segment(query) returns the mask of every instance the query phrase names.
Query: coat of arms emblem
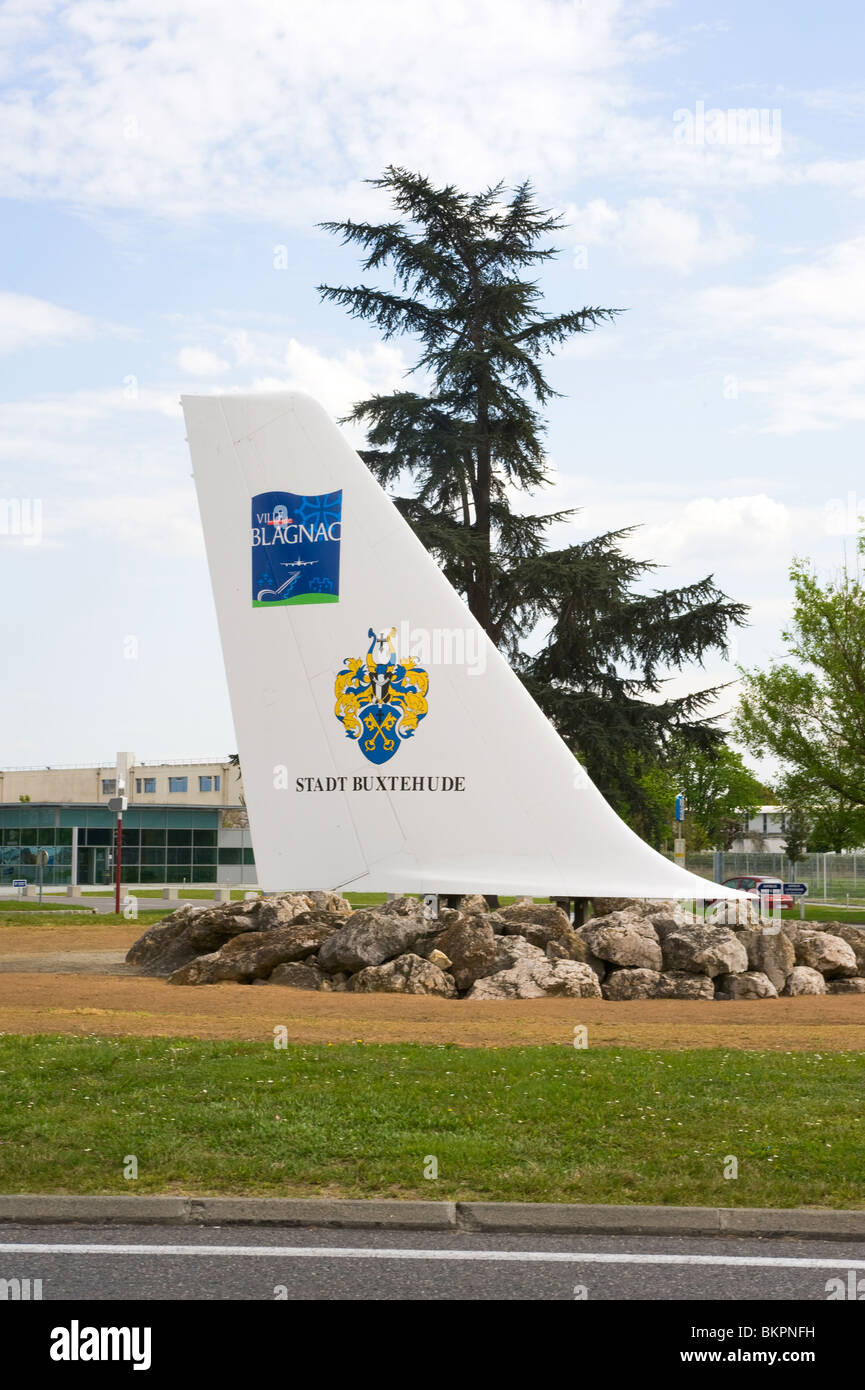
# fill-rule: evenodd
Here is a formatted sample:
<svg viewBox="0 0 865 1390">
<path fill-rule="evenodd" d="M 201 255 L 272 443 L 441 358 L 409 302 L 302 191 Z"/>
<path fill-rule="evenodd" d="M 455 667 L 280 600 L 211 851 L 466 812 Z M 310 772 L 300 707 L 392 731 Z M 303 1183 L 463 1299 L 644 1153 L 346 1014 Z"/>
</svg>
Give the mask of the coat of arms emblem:
<svg viewBox="0 0 865 1390">
<path fill-rule="evenodd" d="M 335 681 L 335 714 L 345 728 L 347 737 L 358 742 L 362 754 L 372 763 L 380 765 L 392 758 L 403 741 L 413 736 L 427 713 L 428 672 L 411 657 L 399 658 L 396 649 L 396 629 L 378 632 L 370 628 L 368 632 L 370 643 L 366 657 L 347 657 Z"/>
</svg>

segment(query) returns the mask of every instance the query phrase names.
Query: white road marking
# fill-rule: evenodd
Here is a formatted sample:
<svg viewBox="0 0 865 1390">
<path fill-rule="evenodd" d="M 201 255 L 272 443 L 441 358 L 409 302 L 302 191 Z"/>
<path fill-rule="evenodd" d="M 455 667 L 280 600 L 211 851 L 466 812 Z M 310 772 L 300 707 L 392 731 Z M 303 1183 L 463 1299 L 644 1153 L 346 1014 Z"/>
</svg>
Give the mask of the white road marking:
<svg viewBox="0 0 865 1390">
<path fill-rule="evenodd" d="M 351 1247 L 198 1245 L 100 1244 L 49 1244 L 0 1242 L 0 1252 L 22 1254 L 46 1254 L 216 1257 L 229 1256 L 290 1259 L 298 1258 L 439 1261 L 461 1261 L 659 1265 L 706 1265 L 762 1268 L 841 1269 L 865 1269 L 865 1260 L 834 1258 L 780 1257 L 689 1254 L 623 1253 L 418 1249 Z"/>
</svg>

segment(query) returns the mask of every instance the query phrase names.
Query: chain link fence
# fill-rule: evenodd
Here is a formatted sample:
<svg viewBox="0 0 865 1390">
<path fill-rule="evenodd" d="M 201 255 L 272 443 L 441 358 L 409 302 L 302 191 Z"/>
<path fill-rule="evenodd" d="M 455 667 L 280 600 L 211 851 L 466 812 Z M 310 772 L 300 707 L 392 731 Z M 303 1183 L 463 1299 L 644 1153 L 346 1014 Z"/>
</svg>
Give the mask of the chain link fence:
<svg viewBox="0 0 865 1390">
<path fill-rule="evenodd" d="M 865 852 L 810 854 L 792 866 L 783 854 L 767 852 L 743 853 L 706 851 L 687 853 L 685 868 L 716 883 L 738 875 L 761 875 L 808 884 L 810 902 L 826 902 L 843 905 L 847 903 L 865 903 Z"/>
</svg>

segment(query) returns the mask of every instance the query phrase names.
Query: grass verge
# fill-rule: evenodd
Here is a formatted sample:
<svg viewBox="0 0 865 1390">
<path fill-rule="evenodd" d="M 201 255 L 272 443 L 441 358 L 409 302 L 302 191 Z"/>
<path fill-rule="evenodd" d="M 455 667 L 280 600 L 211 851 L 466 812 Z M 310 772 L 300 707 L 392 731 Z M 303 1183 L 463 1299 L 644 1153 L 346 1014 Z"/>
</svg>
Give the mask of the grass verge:
<svg viewBox="0 0 865 1390">
<path fill-rule="evenodd" d="M 46 913 L 71 912 L 66 902 L 55 903 L 48 900 L 46 896 L 41 904 L 36 900 L 9 898 L 0 899 L 0 910 L 3 914 L 26 915 L 34 913 L 41 914 Z M 80 916 L 83 909 L 78 909 Z"/>
<path fill-rule="evenodd" d="M 132 928 L 140 928 L 140 934 L 152 924 L 161 920 L 166 914 L 160 910 L 138 912 L 136 919 L 127 919 L 123 914 L 109 913 L 97 913 L 92 915 L 72 912 L 52 911 L 44 913 L 25 913 L 5 912 L 0 917 L 0 933 L 5 928 L 36 927 L 72 925 L 81 928 L 88 928 L 112 925 L 126 925 Z"/>
<path fill-rule="evenodd" d="M 837 907 L 817 905 L 806 905 L 805 914 L 805 921 L 818 923 L 835 922 L 848 923 L 852 925 L 865 926 L 865 909 L 857 909 L 853 907 Z M 797 923 L 801 920 L 798 908 L 781 912 L 782 920 Z"/>
<path fill-rule="evenodd" d="M 58 1193 L 154 1193 L 365 1196 L 697 1205 L 862 1207 L 865 1203 L 861 1101 L 865 1077 L 865 1057 L 858 1053 L 788 1054 L 711 1050 L 668 1052 L 557 1047 L 459 1049 L 452 1045 L 354 1045 L 296 1046 L 191 1040 L 0 1035 L 0 1191 Z M 137 1182 L 122 1177 L 129 1154 L 138 1158 Z M 737 1181 L 723 1179 L 730 1155 L 739 1160 Z M 423 1178 L 430 1156 L 438 1161 L 438 1180 Z"/>
</svg>

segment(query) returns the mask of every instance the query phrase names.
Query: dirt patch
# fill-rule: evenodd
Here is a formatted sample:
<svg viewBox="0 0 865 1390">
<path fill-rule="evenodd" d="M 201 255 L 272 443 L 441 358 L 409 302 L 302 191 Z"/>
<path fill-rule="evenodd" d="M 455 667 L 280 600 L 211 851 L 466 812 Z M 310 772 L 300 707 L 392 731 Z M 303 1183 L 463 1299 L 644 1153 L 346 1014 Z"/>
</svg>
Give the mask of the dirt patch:
<svg viewBox="0 0 865 1390">
<path fill-rule="evenodd" d="M 139 923 L 119 924 L 101 926 L 91 917 L 72 924 L 19 924 L 9 927 L 0 922 L 0 961 L 11 956 L 31 956 L 79 951 L 95 951 L 106 949 L 127 951 L 144 930 Z"/>
<path fill-rule="evenodd" d="M 58 952 L 46 952 L 35 955 L 16 955 L 0 958 L 0 974 L 26 972 L 44 974 L 83 974 L 136 975 L 140 973 L 139 968 L 125 964 L 126 948 L 110 950 L 82 950 Z"/>
<path fill-rule="evenodd" d="M 275 1025 L 285 1025 L 290 1042 L 417 1042 L 499 1047 L 555 1043 L 571 1046 L 575 1025 L 586 1025 L 591 1047 L 710 1048 L 827 1051 L 865 1049 L 865 997 L 826 996 L 733 1003 L 658 1000 L 617 1003 L 596 1000 L 458 1001 L 408 996 L 331 994 L 230 984 L 193 988 L 170 986 L 161 980 L 100 974 L 65 974 L 17 971 L 0 974 L 0 1031 L 27 1034 L 46 1032 L 148 1036 L 193 1036 L 205 1039 L 271 1039 Z"/>
<path fill-rule="evenodd" d="M 126 951 L 141 933 L 140 923 L 101 926 L 93 923 L 24 925 L 0 929 L 0 1031 L 16 1033 L 57 1032 L 147 1036 L 193 1036 L 216 1039 L 271 1037 L 275 1025 L 284 1025 L 292 1042 L 419 1042 L 498 1047 L 553 1043 L 572 1045 L 575 1025 L 589 1027 L 589 1046 L 663 1048 L 725 1048 L 785 1050 L 865 1050 L 865 996 L 828 996 L 731 1003 L 663 1000 L 620 1002 L 568 999 L 509 1001 L 454 1001 L 423 997 L 384 995 L 322 994 L 273 986 L 218 985 L 182 988 L 136 974 L 123 961 Z"/>
</svg>

